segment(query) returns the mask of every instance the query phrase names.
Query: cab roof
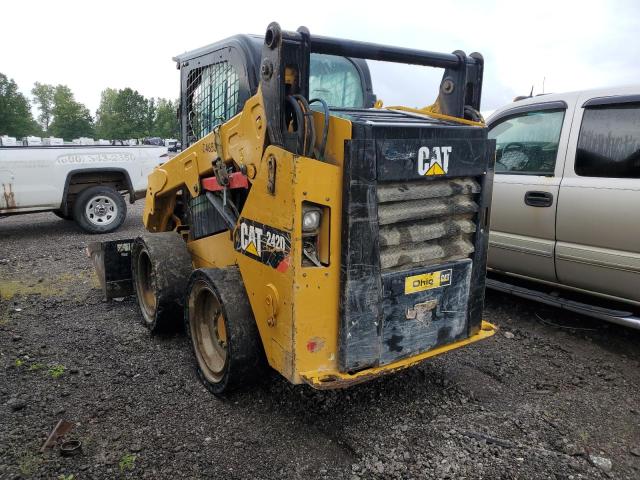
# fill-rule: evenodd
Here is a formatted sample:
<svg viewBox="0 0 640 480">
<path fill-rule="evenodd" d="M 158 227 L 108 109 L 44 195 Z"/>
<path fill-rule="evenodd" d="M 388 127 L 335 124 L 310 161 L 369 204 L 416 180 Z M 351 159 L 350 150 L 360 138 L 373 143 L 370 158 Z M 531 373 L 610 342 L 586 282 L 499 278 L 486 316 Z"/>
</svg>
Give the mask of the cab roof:
<svg viewBox="0 0 640 480">
<path fill-rule="evenodd" d="M 190 60 L 230 46 L 234 46 L 241 49 L 253 59 L 256 65 L 260 63 L 261 51 L 264 40 L 264 36 L 252 34 L 238 34 L 208 45 L 177 55 L 171 59 L 177 62 L 179 68 L 181 64 Z"/>
</svg>

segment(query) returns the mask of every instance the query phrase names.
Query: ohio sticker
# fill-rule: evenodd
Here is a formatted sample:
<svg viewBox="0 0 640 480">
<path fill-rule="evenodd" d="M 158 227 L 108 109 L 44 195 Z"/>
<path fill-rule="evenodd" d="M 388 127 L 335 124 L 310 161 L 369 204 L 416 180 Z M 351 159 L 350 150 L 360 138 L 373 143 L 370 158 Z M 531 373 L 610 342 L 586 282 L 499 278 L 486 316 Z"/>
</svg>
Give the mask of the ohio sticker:
<svg viewBox="0 0 640 480">
<path fill-rule="evenodd" d="M 234 233 L 234 246 L 235 250 L 251 258 L 282 272 L 288 269 L 290 262 L 291 241 L 289 233 L 258 222 L 246 219 L 241 219 L 239 224 Z"/>
<path fill-rule="evenodd" d="M 415 293 L 441 287 L 451 285 L 451 280 L 452 270 L 450 269 L 416 275 L 405 278 L 405 286 L 404 293 L 407 294 Z"/>
</svg>

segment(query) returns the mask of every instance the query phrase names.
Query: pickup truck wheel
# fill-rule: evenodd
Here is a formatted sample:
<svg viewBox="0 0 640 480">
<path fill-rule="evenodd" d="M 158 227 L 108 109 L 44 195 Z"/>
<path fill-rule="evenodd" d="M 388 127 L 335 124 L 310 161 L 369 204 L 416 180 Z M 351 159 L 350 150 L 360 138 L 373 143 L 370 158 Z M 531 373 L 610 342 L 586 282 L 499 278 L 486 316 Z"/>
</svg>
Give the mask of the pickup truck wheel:
<svg viewBox="0 0 640 480">
<path fill-rule="evenodd" d="M 182 326 L 183 308 L 187 283 L 192 270 L 191 258 L 185 242 L 181 236 L 175 232 L 148 233 L 135 239 L 132 248 L 131 260 L 133 281 L 140 310 L 142 314 L 142 323 L 151 333 L 164 332 L 175 330 Z"/>
<path fill-rule="evenodd" d="M 215 395 L 223 395 L 234 389 L 251 384 L 264 369 L 264 352 L 255 320 L 238 267 L 229 267 L 221 269 L 198 269 L 192 273 L 187 290 L 187 300 L 185 306 L 185 328 L 190 338 L 196 360 L 197 372 L 204 385 Z"/>
<path fill-rule="evenodd" d="M 74 209 L 74 219 L 83 230 L 95 234 L 112 232 L 122 225 L 126 217 L 126 203 L 123 197 L 119 192 L 112 188 L 107 186 L 94 186 L 86 189 L 80 193 L 75 202 Z"/>
</svg>

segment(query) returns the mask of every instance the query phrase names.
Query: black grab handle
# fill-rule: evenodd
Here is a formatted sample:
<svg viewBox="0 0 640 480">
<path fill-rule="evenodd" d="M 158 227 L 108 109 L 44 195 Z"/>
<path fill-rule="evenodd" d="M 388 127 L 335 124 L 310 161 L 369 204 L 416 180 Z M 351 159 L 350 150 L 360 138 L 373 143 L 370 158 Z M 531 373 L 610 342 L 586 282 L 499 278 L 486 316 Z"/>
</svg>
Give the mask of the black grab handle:
<svg viewBox="0 0 640 480">
<path fill-rule="evenodd" d="M 553 203 L 553 194 L 548 192 L 540 191 L 526 191 L 524 199 L 525 204 L 534 207 L 550 207 Z"/>
</svg>

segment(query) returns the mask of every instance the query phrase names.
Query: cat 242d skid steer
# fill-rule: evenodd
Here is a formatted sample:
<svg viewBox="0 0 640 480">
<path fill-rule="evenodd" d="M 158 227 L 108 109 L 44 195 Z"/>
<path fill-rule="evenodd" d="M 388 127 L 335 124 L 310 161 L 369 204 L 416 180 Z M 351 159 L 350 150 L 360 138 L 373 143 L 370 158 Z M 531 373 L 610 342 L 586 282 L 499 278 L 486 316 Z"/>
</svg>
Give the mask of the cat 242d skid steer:
<svg viewBox="0 0 640 480">
<path fill-rule="evenodd" d="M 494 148 L 479 113 L 484 60 L 479 54 L 442 54 L 311 35 L 304 26 L 291 33 L 272 23 L 263 37 L 239 35 L 175 58 L 181 73 L 181 126 L 184 151 L 155 169 L 149 178 L 143 221 L 149 233 L 135 239 L 106 242 L 90 247 L 108 297 L 117 297 L 136 292 L 145 325 L 153 332 L 184 321 L 193 346 L 200 377 L 213 393 L 219 394 L 248 381 L 265 361 L 292 383 L 306 383 L 316 388 L 341 388 L 416 364 L 425 359 L 486 338 L 495 332 L 482 318 Z M 435 103 L 426 108 L 383 107 L 373 93 L 366 59 L 443 68 L 444 73 Z"/>
</svg>

